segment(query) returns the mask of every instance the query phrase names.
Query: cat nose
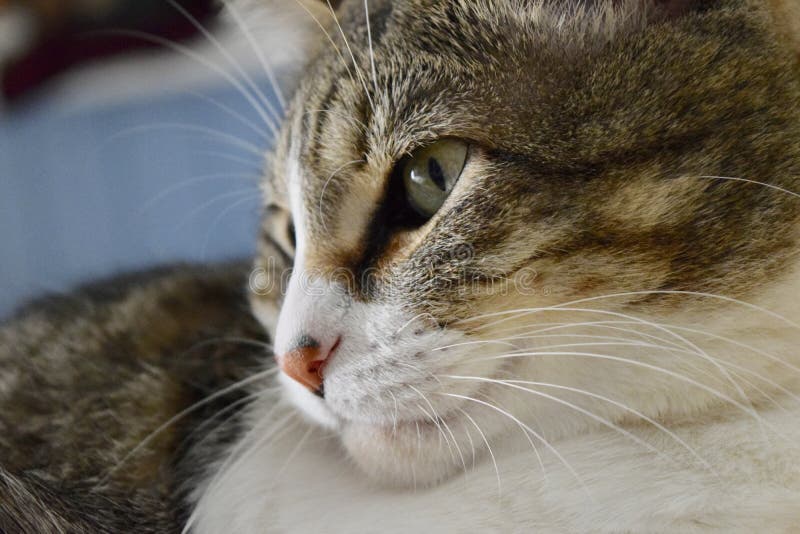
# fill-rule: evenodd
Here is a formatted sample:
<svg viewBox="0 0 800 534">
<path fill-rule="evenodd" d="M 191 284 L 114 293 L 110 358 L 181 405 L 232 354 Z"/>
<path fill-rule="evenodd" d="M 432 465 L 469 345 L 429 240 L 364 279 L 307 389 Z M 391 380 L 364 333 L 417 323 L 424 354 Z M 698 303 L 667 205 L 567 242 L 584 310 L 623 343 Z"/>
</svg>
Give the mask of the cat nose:
<svg viewBox="0 0 800 534">
<path fill-rule="evenodd" d="M 322 398 L 324 394 L 323 381 L 324 383 L 323 370 L 329 359 L 338 346 L 340 341 L 338 338 L 333 344 L 326 347 L 314 338 L 304 335 L 294 344 L 292 349 L 277 358 L 280 367 L 285 374 Z"/>
</svg>

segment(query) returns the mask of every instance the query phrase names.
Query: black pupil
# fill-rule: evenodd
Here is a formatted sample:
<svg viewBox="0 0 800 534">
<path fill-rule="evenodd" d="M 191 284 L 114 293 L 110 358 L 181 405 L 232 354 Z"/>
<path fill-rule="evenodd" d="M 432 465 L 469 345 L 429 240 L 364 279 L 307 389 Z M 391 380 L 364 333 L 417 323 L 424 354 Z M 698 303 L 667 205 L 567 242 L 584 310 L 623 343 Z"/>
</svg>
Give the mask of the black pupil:
<svg viewBox="0 0 800 534">
<path fill-rule="evenodd" d="M 428 161 L 428 172 L 430 177 L 437 186 L 440 189 L 444 192 L 446 192 L 446 182 L 443 170 L 438 162 L 435 158 L 430 158 Z"/>
<path fill-rule="evenodd" d="M 289 242 L 293 248 L 296 247 L 295 227 L 292 221 L 291 220 L 288 224 L 287 229 L 287 235 Z"/>
</svg>

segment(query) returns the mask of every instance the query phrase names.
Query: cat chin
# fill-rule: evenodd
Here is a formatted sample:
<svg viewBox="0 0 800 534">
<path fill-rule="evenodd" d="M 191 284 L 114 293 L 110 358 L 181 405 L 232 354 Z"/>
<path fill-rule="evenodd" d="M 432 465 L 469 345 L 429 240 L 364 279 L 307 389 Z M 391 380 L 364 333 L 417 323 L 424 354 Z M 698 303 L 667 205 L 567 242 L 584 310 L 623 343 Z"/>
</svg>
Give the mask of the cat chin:
<svg viewBox="0 0 800 534">
<path fill-rule="evenodd" d="M 352 461 L 374 482 L 382 486 L 402 489 L 419 488 L 434 486 L 450 478 L 464 468 L 461 461 L 441 438 L 438 430 L 431 423 L 419 422 L 419 433 L 416 423 L 404 422 L 395 427 L 358 423 L 348 423 L 341 428 L 341 440 Z"/>
<path fill-rule="evenodd" d="M 357 422 L 342 423 L 325 405 L 324 401 L 312 394 L 305 388 L 286 376 L 280 375 L 285 397 L 310 423 L 339 432 L 343 445 L 353 462 L 373 481 L 382 486 L 400 488 L 418 488 L 435 485 L 447 479 L 463 466 L 460 461 L 456 462 L 447 444 L 441 437 L 437 428 L 428 421 L 398 423 L 397 427 Z"/>
</svg>

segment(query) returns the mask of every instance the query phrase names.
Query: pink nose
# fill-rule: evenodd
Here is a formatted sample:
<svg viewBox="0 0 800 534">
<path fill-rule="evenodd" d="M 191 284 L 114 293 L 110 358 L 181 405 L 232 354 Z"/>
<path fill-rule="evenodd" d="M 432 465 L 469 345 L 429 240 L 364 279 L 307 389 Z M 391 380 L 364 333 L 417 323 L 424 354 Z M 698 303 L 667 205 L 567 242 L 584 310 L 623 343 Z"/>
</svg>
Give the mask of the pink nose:
<svg viewBox="0 0 800 534">
<path fill-rule="evenodd" d="M 277 358 L 281 369 L 288 376 L 318 395 L 322 397 L 324 393 L 323 386 L 323 371 L 330 357 L 338 346 L 339 340 L 330 349 L 324 350 L 319 343 L 309 337 L 304 337 L 303 342 L 298 344 L 295 348 Z"/>
</svg>

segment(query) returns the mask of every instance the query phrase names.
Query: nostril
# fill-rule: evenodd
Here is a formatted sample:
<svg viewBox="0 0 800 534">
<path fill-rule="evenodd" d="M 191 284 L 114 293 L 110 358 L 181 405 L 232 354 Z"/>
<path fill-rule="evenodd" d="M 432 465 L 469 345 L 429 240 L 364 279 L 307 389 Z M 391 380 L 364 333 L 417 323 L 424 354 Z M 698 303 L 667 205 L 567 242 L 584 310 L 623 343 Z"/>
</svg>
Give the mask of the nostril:
<svg viewBox="0 0 800 534">
<path fill-rule="evenodd" d="M 278 358 L 280 366 L 284 373 L 319 396 L 323 396 L 323 371 L 330 358 L 340 344 L 340 337 L 330 347 L 324 347 L 314 338 L 304 334 L 298 338 L 292 349 Z"/>
<path fill-rule="evenodd" d="M 308 372 L 312 374 L 318 374 L 322 379 L 322 369 L 324 365 L 327 360 L 317 360 L 309 363 L 308 368 Z"/>
</svg>

